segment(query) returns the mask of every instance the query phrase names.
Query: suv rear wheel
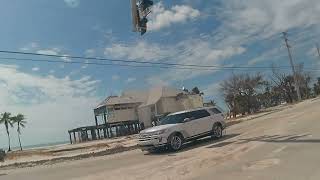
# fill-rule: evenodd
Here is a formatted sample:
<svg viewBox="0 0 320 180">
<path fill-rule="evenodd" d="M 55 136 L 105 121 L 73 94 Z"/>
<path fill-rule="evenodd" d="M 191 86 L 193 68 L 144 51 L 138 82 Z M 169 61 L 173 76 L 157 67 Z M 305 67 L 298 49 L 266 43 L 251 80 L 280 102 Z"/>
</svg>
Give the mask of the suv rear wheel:
<svg viewBox="0 0 320 180">
<path fill-rule="evenodd" d="M 180 150 L 183 144 L 183 137 L 181 135 L 177 134 L 174 134 L 172 135 L 168 138 L 169 142 L 168 140 L 168 145 L 170 149 L 171 150 L 176 151 Z"/>
<path fill-rule="evenodd" d="M 212 131 L 213 137 L 213 138 L 217 138 L 218 139 L 222 137 L 223 135 L 223 131 L 221 125 L 217 124 L 214 124 Z"/>
</svg>

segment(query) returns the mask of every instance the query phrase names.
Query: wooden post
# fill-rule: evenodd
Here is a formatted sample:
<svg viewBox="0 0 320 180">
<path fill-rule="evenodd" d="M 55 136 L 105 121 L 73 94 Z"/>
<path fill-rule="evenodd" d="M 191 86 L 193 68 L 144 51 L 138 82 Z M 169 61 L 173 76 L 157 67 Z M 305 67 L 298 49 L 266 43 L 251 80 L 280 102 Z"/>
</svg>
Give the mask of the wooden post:
<svg viewBox="0 0 320 180">
<path fill-rule="evenodd" d="M 124 127 L 127 127 L 125 128 L 126 132 L 125 131 L 126 134 L 124 135 L 130 135 L 130 124 L 128 124 Z"/>
<path fill-rule="evenodd" d="M 106 125 L 107 125 L 106 112 L 104 112 L 103 116 L 105 124 Z"/>
<path fill-rule="evenodd" d="M 132 131 L 132 124 L 130 124 L 128 125 L 129 135 L 133 134 Z"/>
<path fill-rule="evenodd" d="M 115 126 L 116 130 L 116 137 L 120 136 L 119 135 L 119 129 L 118 125 Z"/>
<path fill-rule="evenodd" d="M 101 139 L 100 134 L 100 129 L 97 129 L 98 139 Z"/>
<path fill-rule="evenodd" d="M 103 132 L 105 140 L 107 138 L 106 129 L 107 128 L 103 128 Z"/>
<path fill-rule="evenodd" d="M 82 142 L 81 135 L 79 132 L 80 131 L 77 131 L 77 135 L 78 135 L 79 142 Z"/>
<path fill-rule="evenodd" d="M 132 126 L 132 128 L 135 135 L 137 133 L 135 125 L 137 124 L 135 122 Z"/>
<path fill-rule="evenodd" d="M 96 140 L 97 139 L 95 129 L 91 129 L 91 132 L 92 140 Z"/>
<path fill-rule="evenodd" d="M 71 133 L 70 131 L 69 134 L 70 144 L 72 144 L 72 140 Z"/>
<path fill-rule="evenodd" d="M 85 133 L 86 137 L 86 141 L 89 141 L 88 133 L 86 129 Z"/>
<path fill-rule="evenodd" d="M 75 131 L 73 131 L 74 140 L 75 144 L 77 141 L 75 133 Z"/>
<path fill-rule="evenodd" d="M 137 124 L 138 132 L 141 130 L 140 124 L 141 123 Z"/>
<path fill-rule="evenodd" d="M 120 132 L 120 136 L 123 136 L 125 127 L 124 127 L 123 123 L 119 128 Z"/>
<path fill-rule="evenodd" d="M 109 128 L 110 127 L 106 126 L 107 136 L 108 139 L 110 136 L 109 132 Z"/>
<path fill-rule="evenodd" d="M 113 136 L 113 127 L 110 126 L 109 128 L 110 134 L 111 139 Z"/>
<path fill-rule="evenodd" d="M 97 117 L 95 114 L 95 118 L 96 128 L 98 126 L 98 122 Z"/>
</svg>

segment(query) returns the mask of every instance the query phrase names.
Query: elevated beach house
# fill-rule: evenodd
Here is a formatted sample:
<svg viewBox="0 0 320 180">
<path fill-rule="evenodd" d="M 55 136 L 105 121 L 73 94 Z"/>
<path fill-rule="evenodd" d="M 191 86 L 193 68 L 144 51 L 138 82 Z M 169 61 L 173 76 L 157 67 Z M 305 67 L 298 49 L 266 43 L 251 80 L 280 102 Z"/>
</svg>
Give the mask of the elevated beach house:
<svg viewBox="0 0 320 180">
<path fill-rule="evenodd" d="M 177 89 L 166 87 L 156 87 L 149 90 L 150 91 L 142 92 L 144 91 L 139 92 L 129 91 L 125 92 L 120 96 L 109 96 L 101 103 L 98 106 L 94 111 L 95 115 L 96 123 L 98 126 L 99 122 L 106 123 L 126 122 L 131 121 L 137 121 L 145 127 L 150 127 L 157 118 L 169 113 L 190 109 L 194 108 L 203 107 L 203 98 L 198 94 L 194 94 L 182 91 Z"/>
<path fill-rule="evenodd" d="M 127 91 L 118 96 L 109 96 L 94 109 L 95 122 L 95 126 L 83 127 L 77 128 L 69 131 L 70 139 L 71 142 L 92 140 L 96 139 L 133 134 L 138 132 L 142 129 L 155 125 L 159 117 L 163 116 L 169 113 L 201 107 L 203 107 L 203 99 L 201 95 L 188 92 L 168 87 L 155 87 L 145 91 Z M 78 136 L 75 136 L 77 132 Z"/>
</svg>

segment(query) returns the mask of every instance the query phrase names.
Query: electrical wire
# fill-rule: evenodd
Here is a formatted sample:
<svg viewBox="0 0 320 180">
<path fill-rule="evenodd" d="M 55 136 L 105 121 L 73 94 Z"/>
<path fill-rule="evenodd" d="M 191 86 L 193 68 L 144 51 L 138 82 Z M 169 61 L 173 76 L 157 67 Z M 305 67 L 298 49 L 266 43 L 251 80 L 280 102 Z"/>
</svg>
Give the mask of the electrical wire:
<svg viewBox="0 0 320 180">
<path fill-rule="evenodd" d="M 269 68 L 271 67 L 261 66 L 227 66 L 207 65 L 187 64 L 176 63 L 156 62 L 145 61 L 129 60 L 113 59 L 94 57 L 72 56 L 66 55 L 56 55 L 48 54 L 34 53 L 26 52 L 12 51 L 8 51 L 0 50 L 0 53 L 13 54 L 25 55 L 42 56 L 50 57 L 63 58 L 77 59 L 92 60 L 104 61 L 115 62 L 127 63 L 142 64 L 158 65 L 173 66 L 188 67 L 207 68 L 211 68 L 230 69 L 264 69 Z M 280 66 L 277 68 L 290 68 L 290 66 Z"/>
</svg>

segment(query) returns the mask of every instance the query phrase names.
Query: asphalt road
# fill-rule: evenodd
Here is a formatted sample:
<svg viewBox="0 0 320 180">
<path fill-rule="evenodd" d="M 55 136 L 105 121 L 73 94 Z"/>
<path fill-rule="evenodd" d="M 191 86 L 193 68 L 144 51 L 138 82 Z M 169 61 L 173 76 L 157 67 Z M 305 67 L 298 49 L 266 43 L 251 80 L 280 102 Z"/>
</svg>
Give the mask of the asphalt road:
<svg viewBox="0 0 320 180">
<path fill-rule="evenodd" d="M 213 141 L 209 139 L 204 139 L 187 144 L 185 149 L 177 153 L 169 153 L 147 154 L 137 150 L 101 157 L 38 167 L 0 171 L 0 180 L 36 180 L 93 179 L 147 179 L 202 179 L 245 180 L 249 179 L 270 180 L 286 179 L 295 180 L 320 180 L 320 100 L 309 100 L 282 111 L 242 123 L 235 125 L 228 129 L 225 138 L 219 141 Z"/>
</svg>

